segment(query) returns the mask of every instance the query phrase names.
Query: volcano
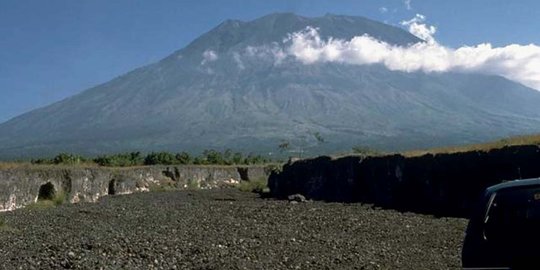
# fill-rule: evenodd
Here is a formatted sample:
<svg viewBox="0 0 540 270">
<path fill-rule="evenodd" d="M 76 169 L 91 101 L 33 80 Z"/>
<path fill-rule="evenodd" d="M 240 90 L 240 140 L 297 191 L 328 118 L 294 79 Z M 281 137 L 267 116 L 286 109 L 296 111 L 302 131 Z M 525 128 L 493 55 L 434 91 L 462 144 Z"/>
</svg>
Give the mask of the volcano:
<svg viewBox="0 0 540 270">
<path fill-rule="evenodd" d="M 53 104 L 18 116 L 0 125 L 0 158 L 34 157 L 69 152 L 91 155 L 125 151 L 183 151 L 198 152 L 206 149 L 231 150 L 258 153 L 278 152 L 277 146 L 285 140 L 311 154 L 345 151 L 359 145 L 384 150 L 401 150 L 479 142 L 514 135 L 540 132 L 540 92 L 502 77 L 467 73 L 432 73 L 391 71 L 381 65 L 354 65 L 339 63 L 321 63 L 305 64 L 285 54 L 287 37 L 308 27 L 316 28 L 323 39 L 350 39 L 356 36 L 367 35 L 392 45 L 405 46 L 423 41 L 403 29 L 360 17 L 332 15 L 310 18 L 288 13 L 277 13 L 250 21 L 227 20 L 181 49 L 158 62 L 132 71 L 115 79 Z"/>
</svg>

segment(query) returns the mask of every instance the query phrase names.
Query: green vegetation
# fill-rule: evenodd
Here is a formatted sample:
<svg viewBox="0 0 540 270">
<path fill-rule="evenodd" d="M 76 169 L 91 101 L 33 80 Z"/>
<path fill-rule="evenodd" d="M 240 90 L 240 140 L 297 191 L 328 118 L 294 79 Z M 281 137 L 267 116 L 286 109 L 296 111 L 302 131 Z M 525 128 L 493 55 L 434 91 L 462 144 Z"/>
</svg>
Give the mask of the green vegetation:
<svg viewBox="0 0 540 270">
<path fill-rule="evenodd" d="M 241 181 L 238 185 L 238 189 L 244 192 L 264 193 L 268 191 L 268 184 L 266 179 L 255 179 L 257 180 L 247 181 Z"/>
<path fill-rule="evenodd" d="M 251 154 L 247 155 L 229 150 L 222 152 L 214 150 L 205 150 L 198 156 L 194 156 L 186 152 L 175 153 L 165 152 L 153 152 L 145 155 L 140 152 L 122 153 L 118 154 L 104 155 L 94 158 L 87 158 L 79 155 L 67 153 L 62 153 L 52 158 L 35 159 L 30 162 L 0 162 L 0 169 L 9 169 L 33 164 L 44 165 L 63 165 L 72 166 L 76 165 L 87 166 L 126 167 L 150 165 L 255 165 L 276 163 L 274 161 L 260 155 L 255 155 Z M 437 154 L 452 153 L 472 151 L 488 151 L 494 149 L 499 149 L 507 146 L 526 145 L 540 145 L 540 135 L 532 135 L 530 136 L 524 136 L 512 137 L 486 143 L 407 151 L 398 153 L 408 157 L 419 156 L 427 154 Z M 302 136 L 303 140 L 296 144 L 283 139 L 277 147 L 283 155 L 286 152 L 296 153 L 301 156 L 307 146 L 306 140 L 307 136 Z M 356 146 L 351 149 L 353 154 L 367 156 L 378 156 L 388 154 L 365 146 Z M 314 145 L 320 145 L 326 142 L 319 133 L 310 133 L 310 137 Z M 351 155 L 351 153 L 343 153 L 335 156 Z"/>
<path fill-rule="evenodd" d="M 149 165 L 254 165 L 271 163 L 271 160 L 260 155 L 250 154 L 246 156 L 239 152 L 233 153 L 230 149 L 223 152 L 215 150 L 204 150 L 200 156 L 192 156 L 186 152 L 175 153 L 165 152 L 152 152 L 144 155 L 140 152 L 123 153 L 99 156 L 93 159 L 88 158 L 78 155 L 66 153 L 62 153 L 50 159 L 44 158 L 31 160 L 31 164 L 48 165 L 94 165 L 110 167 L 125 167 Z M 13 166 L 11 163 L 5 163 L 4 167 L 8 168 Z"/>
<path fill-rule="evenodd" d="M 144 165 L 172 165 L 179 164 L 179 163 L 176 158 L 176 155 L 168 152 L 160 152 L 158 153 L 151 153 L 147 155 L 144 159 Z"/>
<path fill-rule="evenodd" d="M 52 199 L 53 204 L 56 206 L 62 205 L 66 200 L 67 195 L 63 192 L 59 192 L 55 194 L 55 195 Z"/>
<path fill-rule="evenodd" d="M 259 155 L 249 155 L 244 157 L 242 153 L 233 153 L 229 150 L 222 152 L 214 150 L 204 150 L 201 156 L 191 157 L 189 153 L 183 152 L 176 154 L 169 153 L 167 152 L 151 153 L 146 156 L 144 160 L 144 165 L 250 165 L 270 163 L 270 160 Z"/>
<path fill-rule="evenodd" d="M 81 156 L 68 153 L 61 153 L 51 159 L 42 159 L 32 160 L 31 162 L 34 164 L 50 164 L 61 165 L 59 164 L 66 165 L 74 165 L 84 163 L 89 161 L 85 158 Z"/>
<path fill-rule="evenodd" d="M 192 158 L 189 153 L 185 152 L 181 152 L 181 153 L 176 154 L 175 159 L 181 164 L 191 164 L 192 160 Z"/>
<path fill-rule="evenodd" d="M 101 166 L 118 167 L 125 167 L 141 165 L 143 163 L 144 159 L 140 152 L 133 152 L 129 153 L 125 153 L 109 155 L 101 156 L 98 157 L 93 160 L 95 163 Z"/>
<path fill-rule="evenodd" d="M 7 226 L 6 222 L 4 218 L 0 216 L 0 229 L 5 227 Z"/>
<path fill-rule="evenodd" d="M 199 182 L 193 179 L 189 179 L 187 182 L 187 189 L 191 190 L 195 190 L 200 189 L 200 185 Z"/>
<path fill-rule="evenodd" d="M 55 203 L 51 200 L 39 200 L 34 203 L 30 204 L 25 207 L 27 209 L 46 209 L 51 208 L 56 206 Z"/>
<path fill-rule="evenodd" d="M 25 208 L 32 209 L 45 209 L 54 207 L 62 205 L 66 200 L 67 195 L 63 192 L 59 192 L 54 194 L 55 195 L 50 198 L 42 199 L 38 199 L 36 202 L 29 205 Z"/>
</svg>

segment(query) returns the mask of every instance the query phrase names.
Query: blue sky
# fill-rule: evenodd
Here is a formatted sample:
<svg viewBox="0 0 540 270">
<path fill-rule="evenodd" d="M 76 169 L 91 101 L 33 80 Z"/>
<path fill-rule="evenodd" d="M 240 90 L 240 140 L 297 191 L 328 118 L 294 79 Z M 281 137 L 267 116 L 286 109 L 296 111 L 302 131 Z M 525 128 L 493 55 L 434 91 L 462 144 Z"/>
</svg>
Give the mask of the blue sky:
<svg viewBox="0 0 540 270">
<path fill-rule="evenodd" d="M 425 15 L 429 24 L 437 27 L 436 39 L 443 45 L 454 47 L 490 42 L 496 47 L 511 44 L 540 44 L 540 1 L 534 0 L 511 1 L 505 0 L 410 0 L 410 10 L 403 0 L 271 0 L 233 0 L 229 1 L 187 0 L 170 1 L 162 0 L 143 1 L 129 0 L 46 0 L 0 0 L 0 115 L 0 123 L 24 112 L 49 104 L 111 79 L 135 68 L 154 62 L 183 47 L 195 38 L 228 18 L 250 20 L 273 12 L 289 11 L 308 16 L 317 16 L 329 13 L 363 16 L 396 25 L 401 21 L 411 19 L 418 13 Z"/>
</svg>

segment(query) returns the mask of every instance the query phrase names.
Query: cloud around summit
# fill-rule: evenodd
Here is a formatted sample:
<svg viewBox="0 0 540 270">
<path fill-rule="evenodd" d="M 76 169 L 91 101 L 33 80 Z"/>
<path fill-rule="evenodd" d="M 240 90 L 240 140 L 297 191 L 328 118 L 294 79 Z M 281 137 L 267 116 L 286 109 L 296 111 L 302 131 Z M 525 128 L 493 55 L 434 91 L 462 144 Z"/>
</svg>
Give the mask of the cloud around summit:
<svg viewBox="0 0 540 270">
<path fill-rule="evenodd" d="M 401 22 L 402 26 L 407 27 L 409 32 L 425 41 L 405 46 L 400 46 L 389 44 L 367 35 L 357 36 L 350 40 L 334 39 L 322 40 L 317 29 L 309 27 L 302 31 L 293 33 L 284 41 L 287 45 L 279 58 L 283 58 L 283 52 L 307 65 L 319 62 L 336 62 L 356 65 L 381 64 L 394 71 L 413 72 L 468 72 L 502 76 L 530 87 L 540 90 L 540 47 L 534 44 L 525 45 L 513 44 L 502 47 L 494 47 L 489 43 L 484 43 L 473 46 L 463 46 L 456 49 L 444 46 L 438 43 L 434 36 L 437 31 L 436 27 L 425 24 L 426 17 L 418 13 L 413 19 Z"/>
</svg>

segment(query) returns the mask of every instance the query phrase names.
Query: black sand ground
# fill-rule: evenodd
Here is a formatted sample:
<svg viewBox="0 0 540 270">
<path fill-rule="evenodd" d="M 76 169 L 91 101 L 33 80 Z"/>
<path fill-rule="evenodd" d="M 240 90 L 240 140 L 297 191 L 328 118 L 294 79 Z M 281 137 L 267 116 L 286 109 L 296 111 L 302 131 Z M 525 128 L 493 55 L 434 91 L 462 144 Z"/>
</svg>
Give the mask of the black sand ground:
<svg viewBox="0 0 540 270">
<path fill-rule="evenodd" d="M 260 199 L 257 195 L 230 190 L 163 192 L 108 197 L 95 204 L 66 205 L 48 209 L 25 209 L 0 214 L 6 225 L 0 227 L 0 269 L 241 269 L 454 269 L 460 267 L 460 252 L 466 219 L 442 218 L 372 208 L 370 205 L 311 202 L 294 204 L 284 201 Z"/>
</svg>

